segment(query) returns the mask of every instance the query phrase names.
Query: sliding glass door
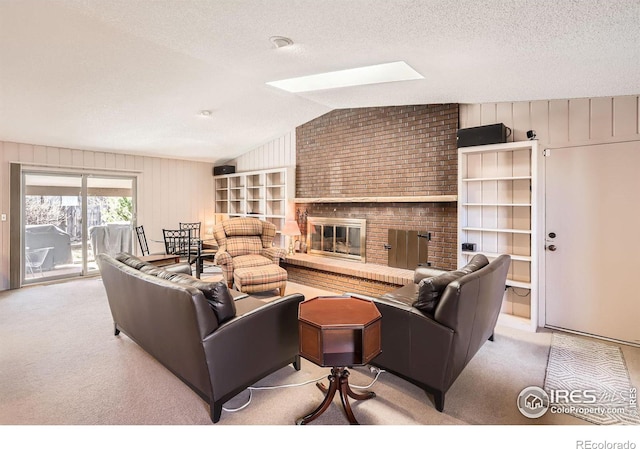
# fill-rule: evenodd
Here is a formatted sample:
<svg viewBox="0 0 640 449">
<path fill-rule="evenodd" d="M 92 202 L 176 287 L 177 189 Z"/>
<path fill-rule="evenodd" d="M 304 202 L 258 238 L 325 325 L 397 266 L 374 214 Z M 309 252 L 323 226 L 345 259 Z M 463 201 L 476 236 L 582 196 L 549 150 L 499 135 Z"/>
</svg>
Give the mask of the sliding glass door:
<svg viewBox="0 0 640 449">
<path fill-rule="evenodd" d="M 95 272 L 98 268 L 94 257 L 100 253 L 107 253 L 111 255 L 115 255 L 120 252 L 132 252 L 132 243 L 133 191 L 133 179 L 124 178 L 90 176 L 86 178 L 87 217 L 87 272 Z"/>
<path fill-rule="evenodd" d="M 23 253 L 22 284 L 29 284 L 56 279 L 80 276 L 97 272 L 95 255 L 101 252 L 112 254 L 122 251 L 132 252 L 132 218 L 134 214 L 134 203 L 135 179 L 130 177 L 110 177 L 87 174 L 31 172 L 25 171 L 23 175 L 22 231 Z"/>
</svg>

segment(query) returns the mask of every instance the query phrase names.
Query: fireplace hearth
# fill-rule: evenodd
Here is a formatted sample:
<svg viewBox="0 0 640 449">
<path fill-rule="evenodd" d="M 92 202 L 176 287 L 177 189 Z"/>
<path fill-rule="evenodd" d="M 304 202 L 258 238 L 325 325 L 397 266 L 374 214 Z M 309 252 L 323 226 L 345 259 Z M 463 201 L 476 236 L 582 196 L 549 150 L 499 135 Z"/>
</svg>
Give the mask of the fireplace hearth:
<svg viewBox="0 0 640 449">
<path fill-rule="evenodd" d="M 354 261 L 366 262 L 366 219 L 331 218 L 319 217 L 308 217 L 307 222 L 307 253 L 311 254 L 335 257 Z"/>
</svg>

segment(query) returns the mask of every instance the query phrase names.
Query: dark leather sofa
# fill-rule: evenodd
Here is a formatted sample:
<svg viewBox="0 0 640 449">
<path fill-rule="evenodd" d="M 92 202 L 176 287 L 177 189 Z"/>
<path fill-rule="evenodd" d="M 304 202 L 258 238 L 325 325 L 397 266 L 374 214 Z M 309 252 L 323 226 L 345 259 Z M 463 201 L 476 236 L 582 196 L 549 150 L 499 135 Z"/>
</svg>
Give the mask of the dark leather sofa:
<svg viewBox="0 0 640 449">
<path fill-rule="evenodd" d="M 189 386 L 210 405 L 210 416 L 214 423 L 219 421 L 224 403 L 252 384 L 269 374 L 291 363 L 296 370 L 301 369 L 298 351 L 298 304 L 305 299 L 301 294 L 290 295 L 265 303 L 249 296 L 235 301 L 224 282 L 207 283 L 185 274 L 171 273 L 142 261 L 130 254 L 120 254 L 115 257 L 100 253 L 97 258 L 114 322 L 116 335 L 123 332 Z"/>
<path fill-rule="evenodd" d="M 467 266 L 453 272 L 446 272 L 429 268 L 416 268 L 413 283 L 377 298 L 353 293 L 347 294 L 375 301 L 382 316 L 382 353 L 373 360 L 370 364 L 399 376 L 433 394 L 436 409 L 440 411 L 444 409 L 445 394 L 469 362 L 488 339 L 493 340 L 493 334 L 501 307 L 510 260 L 509 255 L 502 255 L 489 262 L 484 255 L 476 255 Z"/>
</svg>

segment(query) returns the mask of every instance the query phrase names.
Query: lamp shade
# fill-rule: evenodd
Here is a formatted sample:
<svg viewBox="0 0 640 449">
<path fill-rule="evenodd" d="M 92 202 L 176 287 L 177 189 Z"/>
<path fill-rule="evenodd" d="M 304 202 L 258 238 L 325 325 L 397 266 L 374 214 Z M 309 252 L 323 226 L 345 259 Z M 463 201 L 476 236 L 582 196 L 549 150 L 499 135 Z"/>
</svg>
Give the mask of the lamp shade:
<svg viewBox="0 0 640 449">
<path fill-rule="evenodd" d="M 282 232 L 283 235 L 292 236 L 297 236 L 301 235 L 301 233 L 297 223 L 295 220 L 287 220 L 281 232 Z"/>
</svg>

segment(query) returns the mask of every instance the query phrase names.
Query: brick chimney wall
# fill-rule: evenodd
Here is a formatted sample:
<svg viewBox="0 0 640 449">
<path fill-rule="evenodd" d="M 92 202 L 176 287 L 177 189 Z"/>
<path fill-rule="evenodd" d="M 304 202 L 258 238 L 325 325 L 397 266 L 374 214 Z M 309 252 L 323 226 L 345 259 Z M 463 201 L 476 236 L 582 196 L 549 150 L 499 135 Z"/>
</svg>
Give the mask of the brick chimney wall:
<svg viewBox="0 0 640 449">
<path fill-rule="evenodd" d="M 458 126 L 458 104 L 435 104 L 335 110 L 296 128 L 296 198 L 330 197 L 334 198 L 444 195 L 457 195 L 457 156 L 456 133 Z M 432 239 L 429 245 L 429 262 L 435 267 L 454 270 L 457 265 L 457 203 L 366 203 L 309 203 L 296 205 L 296 213 L 302 233 L 306 234 L 305 216 L 363 218 L 367 220 L 367 262 L 387 265 L 387 252 L 384 248 L 388 229 L 418 230 L 432 232 Z"/>
</svg>

